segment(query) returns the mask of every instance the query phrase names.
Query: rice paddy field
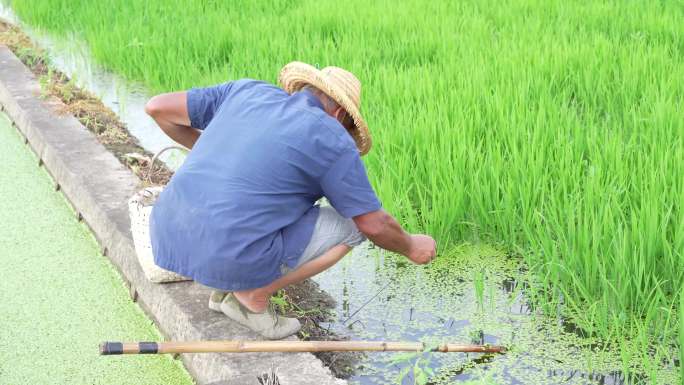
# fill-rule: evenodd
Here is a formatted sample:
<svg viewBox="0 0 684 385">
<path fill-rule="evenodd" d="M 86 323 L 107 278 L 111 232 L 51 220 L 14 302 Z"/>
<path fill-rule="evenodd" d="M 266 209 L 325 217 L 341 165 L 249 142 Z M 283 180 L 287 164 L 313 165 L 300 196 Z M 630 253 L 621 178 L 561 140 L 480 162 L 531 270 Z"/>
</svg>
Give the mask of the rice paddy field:
<svg viewBox="0 0 684 385">
<path fill-rule="evenodd" d="M 684 354 L 684 94 L 684 3 L 680 1 L 385 1 L 248 1 L 170 0 L 92 2 L 80 0 L 4 0 L 25 23 L 62 37 L 75 36 L 85 42 L 94 59 L 107 69 L 146 86 L 152 93 L 186 89 L 244 77 L 274 81 L 281 66 L 295 59 L 320 66 L 337 65 L 352 71 L 363 81 L 363 112 L 374 138 L 374 147 L 365 159 L 369 175 L 386 209 L 397 215 L 410 230 L 432 233 L 438 241 L 442 261 L 430 269 L 436 274 L 462 262 L 460 247 L 465 242 L 490 245 L 523 264 L 531 288 L 525 292 L 534 307 L 574 325 L 575 334 L 603 341 L 593 348 L 619 351 L 627 383 L 664 383 L 658 369 L 680 370 Z"/>
</svg>

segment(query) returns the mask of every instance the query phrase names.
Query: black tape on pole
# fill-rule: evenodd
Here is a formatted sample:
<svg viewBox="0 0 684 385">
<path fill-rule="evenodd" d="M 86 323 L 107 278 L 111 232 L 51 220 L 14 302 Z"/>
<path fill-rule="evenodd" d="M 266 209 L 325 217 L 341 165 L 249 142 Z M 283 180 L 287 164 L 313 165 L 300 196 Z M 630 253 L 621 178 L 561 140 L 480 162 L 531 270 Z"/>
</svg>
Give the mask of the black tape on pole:
<svg viewBox="0 0 684 385">
<path fill-rule="evenodd" d="M 103 342 L 100 346 L 100 354 L 103 355 L 114 355 L 123 354 L 123 343 L 119 342 Z"/>
<path fill-rule="evenodd" d="M 139 353 L 144 354 L 157 354 L 158 352 L 158 344 L 155 342 L 139 342 Z"/>
</svg>

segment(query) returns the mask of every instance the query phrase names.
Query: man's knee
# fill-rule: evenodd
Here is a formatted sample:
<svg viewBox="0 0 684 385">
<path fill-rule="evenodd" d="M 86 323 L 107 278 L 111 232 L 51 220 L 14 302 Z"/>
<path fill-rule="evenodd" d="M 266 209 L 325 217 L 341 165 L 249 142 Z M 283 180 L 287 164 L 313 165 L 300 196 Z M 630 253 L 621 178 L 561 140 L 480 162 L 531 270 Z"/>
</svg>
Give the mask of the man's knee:
<svg viewBox="0 0 684 385">
<path fill-rule="evenodd" d="M 353 220 L 349 218 L 342 217 L 332 206 L 320 207 L 320 214 L 318 215 L 324 216 L 324 221 L 328 223 L 331 228 L 329 231 L 339 233 L 339 242 L 336 244 L 343 244 L 353 248 L 359 245 L 367 239 L 360 231 Z"/>
<path fill-rule="evenodd" d="M 353 248 L 363 243 L 367 239 L 363 233 L 362 234 L 352 219 L 346 218 L 349 228 L 347 233 L 348 235 L 341 243 Z"/>
</svg>

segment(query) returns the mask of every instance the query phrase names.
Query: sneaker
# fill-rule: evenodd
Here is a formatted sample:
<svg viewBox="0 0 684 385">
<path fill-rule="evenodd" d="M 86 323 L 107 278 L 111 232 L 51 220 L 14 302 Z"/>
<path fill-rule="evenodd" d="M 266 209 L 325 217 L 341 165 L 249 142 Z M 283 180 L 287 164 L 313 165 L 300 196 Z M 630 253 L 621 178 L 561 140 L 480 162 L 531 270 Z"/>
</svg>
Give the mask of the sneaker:
<svg viewBox="0 0 684 385">
<path fill-rule="evenodd" d="M 228 293 L 221 303 L 220 307 L 224 314 L 233 320 L 259 334 L 268 339 L 281 339 L 296 333 L 300 330 L 301 326 L 300 322 L 295 318 L 289 318 L 276 315 L 273 306 L 269 305 L 266 311 L 262 313 L 254 313 L 241 304 L 232 293 Z"/>
<path fill-rule="evenodd" d="M 222 312 L 221 307 L 221 303 L 225 297 L 229 292 L 217 290 L 212 290 L 209 300 L 208 307 L 212 310 L 213 310 L 217 312 Z"/>
</svg>

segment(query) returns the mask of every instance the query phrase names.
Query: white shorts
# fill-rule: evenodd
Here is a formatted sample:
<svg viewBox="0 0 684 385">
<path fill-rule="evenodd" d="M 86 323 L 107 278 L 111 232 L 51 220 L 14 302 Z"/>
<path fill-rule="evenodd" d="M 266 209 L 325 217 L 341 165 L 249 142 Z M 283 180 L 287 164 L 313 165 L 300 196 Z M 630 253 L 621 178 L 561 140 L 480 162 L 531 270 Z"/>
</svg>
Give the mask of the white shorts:
<svg viewBox="0 0 684 385">
<path fill-rule="evenodd" d="M 311 239 L 297 262 L 295 269 L 303 264 L 320 256 L 333 247 L 337 245 L 344 244 L 352 248 L 362 243 L 366 238 L 358 229 L 355 223 L 352 219 L 343 217 L 333 208 L 329 206 L 322 206 L 319 211 L 319 215 L 313 231 Z"/>
</svg>

